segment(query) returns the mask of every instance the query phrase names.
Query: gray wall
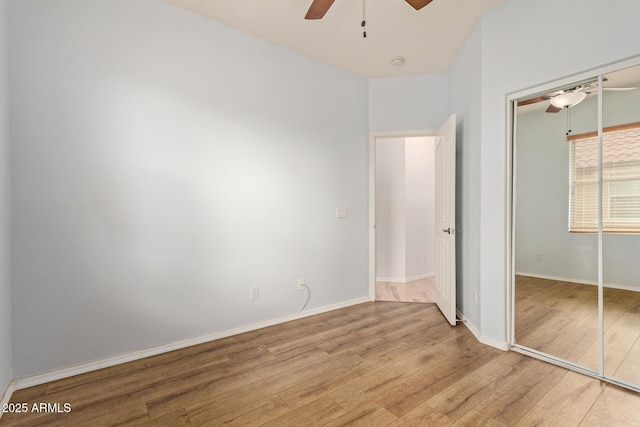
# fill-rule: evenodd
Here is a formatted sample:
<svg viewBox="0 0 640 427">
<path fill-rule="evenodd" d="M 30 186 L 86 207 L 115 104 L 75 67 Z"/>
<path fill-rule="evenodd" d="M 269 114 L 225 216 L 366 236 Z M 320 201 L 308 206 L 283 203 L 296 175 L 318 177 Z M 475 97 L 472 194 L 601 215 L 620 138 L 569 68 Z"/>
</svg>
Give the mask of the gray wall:
<svg viewBox="0 0 640 427">
<path fill-rule="evenodd" d="M 376 170 L 375 206 L 376 224 L 376 281 L 406 278 L 406 212 L 405 208 L 407 195 L 406 190 L 406 169 L 405 138 L 376 138 L 375 148 Z"/>
<path fill-rule="evenodd" d="M 571 0 L 564 1 L 544 0 L 533 2 L 525 0 L 510 0 L 502 5 L 485 13 L 482 19 L 482 30 L 480 156 L 480 247 L 481 329 L 482 335 L 504 342 L 507 336 L 507 276 L 506 272 L 507 252 L 507 129 L 506 98 L 508 94 L 640 54 L 640 26 L 636 24 L 640 12 L 640 3 L 636 0 L 593 1 Z M 552 29 L 565 27 L 567 17 L 571 17 L 573 36 L 563 36 Z M 544 23 L 542 29 L 534 29 L 526 23 Z"/>
<path fill-rule="evenodd" d="M 585 1 L 510 0 L 484 15 L 448 74 L 367 81 L 157 1 L 13 0 L 9 2 L 13 185 L 14 196 L 13 295 L 14 375 L 18 377 L 271 318 L 298 310 L 300 296 L 294 288 L 297 277 L 305 277 L 313 292 L 310 308 L 367 296 L 367 131 L 437 128 L 451 112 L 458 113 L 459 241 L 458 306 L 484 336 L 496 341 L 506 341 L 507 177 L 506 97 L 510 93 L 628 57 L 640 54 L 640 4 L 637 0 Z M 561 37 L 554 31 L 523 31 L 523 22 L 545 22 L 545 28 L 563 28 L 569 15 L 577 37 Z M 350 207 L 350 220 L 336 222 L 334 213 L 336 207 Z M 248 288 L 259 284 L 262 298 L 249 302 Z M 6 202 L 0 204 L 0 220 L 8 215 Z M 11 292 L 5 279 L 0 292 Z M 0 333 L 11 334 L 5 321 Z M 474 290 L 481 296 L 477 304 L 472 297 Z M 0 358 L 9 352 L 2 343 Z M 5 318 L 11 308 L 2 306 Z"/>
<path fill-rule="evenodd" d="M 0 397 L 13 377 L 12 368 L 12 338 L 10 252 L 10 199 L 9 124 L 8 115 L 9 104 L 8 100 L 9 96 L 7 70 L 7 4 L 5 0 L 0 0 Z"/>
<path fill-rule="evenodd" d="M 412 137 L 408 138 L 376 138 L 375 144 L 376 154 L 376 281 L 407 282 L 434 274 L 435 256 L 435 182 L 435 153 L 433 137 Z"/>
<path fill-rule="evenodd" d="M 541 110 L 518 115 L 517 152 L 516 232 L 515 259 L 516 271 L 520 273 L 555 277 L 569 281 L 597 281 L 597 235 L 568 233 L 569 172 L 570 156 L 570 145 L 566 139 L 567 116 L 565 111 L 555 114 L 550 114 Z M 637 261 L 640 257 L 639 239 L 637 235 L 606 234 L 604 256 L 605 283 L 611 286 L 640 287 L 640 265 Z M 640 91 L 625 92 L 605 92 L 603 99 L 603 117 L 604 127 L 640 121 Z M 597 100 L 593 97 L 570 109 L 573 135 L 597 130 Z M 537 261 L 538 253 L 542 259 Z"/>
<path fill-rule="evenodd" d="M 435 139 L 431 137 L 413 137 L 405 139 L 406 191 L 406 245 L 407 249 L 406 260 L 406 277 L 411 278 L 434 274 L 435 268 Z"/>
<path fill-rule="evenodd" d="M 479 23 L 470 34 L 448 75 L 449 99 L 449 111 L 457 114 L 456 157 L 456 226 L 458 230 L 456 241 L 457 263 L 456 267 L 457 285 L 457 308 L 479 331 L 481 327 L 480 318 L 480 205 L 481 191 L 480 174 L 481 70 L 481 23 Z"/>
<path fill-rule="evenodd" d="M 369 79 L 369 127 L 372 132 L 401 130 L 434 129 L 439 128 L 448 116 L 446 107 L 447 103 L 447 74 L 442 74 L 411 76 L 374 79 Z"/>
<path fill-rule="evenodd" d="M 14 202 L 13 287 L 14 375 L 20 377 L 296 313 L 305 299 L 295 286 L 302 276 L 312 292 L 308 308 L 322 307 L 368 296 L 368 116 L 368 81 L 157 0 L 19 0 L 9 2 L 10 36 L 10 64 Z M 349 207 L 349 220 L 336 220 L 335 207 Z M 260 299 L 251 302 L 248 289 L 260 286 Z"/>
</svg>

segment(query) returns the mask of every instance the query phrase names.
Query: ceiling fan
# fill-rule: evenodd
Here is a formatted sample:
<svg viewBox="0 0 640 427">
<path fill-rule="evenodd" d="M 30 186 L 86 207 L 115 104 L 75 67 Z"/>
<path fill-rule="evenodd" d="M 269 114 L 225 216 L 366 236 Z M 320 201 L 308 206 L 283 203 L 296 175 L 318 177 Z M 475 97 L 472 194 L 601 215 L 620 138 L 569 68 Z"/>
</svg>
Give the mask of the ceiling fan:
<svg viewBox="0 0 640 427">
<path fill-rule="evenodd" d="M 313 0 L 313 1 L 304 19 L 311 20 L 315 20 L 323 18 L 326 13 L 333 4 L 335 0 Z M 411 6 L 418 10 L 426 6 L 434 0 L 406 0 Z"/>
<path fill-rule="evenodd" d="M 549 105 L 545 112 L 549 113 L 556 113 L 566 108 L 572 107 L 583 101 L 587 95 L 597 92 L 597 82 L 588 82 L 577 86 L 541 95 L 518 102 L 518 107 L 546 101 L 549 101 Z M 602 87 L 603 91 L 627 91 L 637 89 L 637 86 L 629 87 Z M 603 82 L 608 80 L 605 76 Z"/>
</svg>

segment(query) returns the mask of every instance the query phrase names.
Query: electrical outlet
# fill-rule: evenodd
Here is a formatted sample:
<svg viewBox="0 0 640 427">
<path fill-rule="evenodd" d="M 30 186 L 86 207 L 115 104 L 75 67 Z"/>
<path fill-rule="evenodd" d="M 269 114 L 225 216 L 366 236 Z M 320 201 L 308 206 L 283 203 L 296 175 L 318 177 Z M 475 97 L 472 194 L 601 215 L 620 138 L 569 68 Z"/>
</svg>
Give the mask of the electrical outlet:
<svg viewBox="0 0 640 427">
<path fill-rule="evenodd" d="M 539 254 L 536 254 L 536 261 L 543 261 L 543 257 L 541 253 L 537 253 Z"/>
<path fill-rule="evenodd" d="M 425 263 L 426 263 L 427 259 L 427 254 L 425 253 L 423 253 L 422 258 L 422 262 Z"/>
<path fill-rule="evenodd" d="M 251 300 L 255 300 L 259 298 L 259 289 L 256 285 L 256 287 L 252 287 L 250 290 L 250 298 Z"/>
<path fill-rule="evenodd" d="M 303 279 L 298 279 L 297 289 L 300 291 L 304 290 L 306 285 L 305 282 L 306 281 L 302 278 Z"/>
<path fill-rule="evenodd" d="M 472 294 L 474 303 L 478 303 L 477 292 L 475 289 L 472 292 Z"/>
</svg>

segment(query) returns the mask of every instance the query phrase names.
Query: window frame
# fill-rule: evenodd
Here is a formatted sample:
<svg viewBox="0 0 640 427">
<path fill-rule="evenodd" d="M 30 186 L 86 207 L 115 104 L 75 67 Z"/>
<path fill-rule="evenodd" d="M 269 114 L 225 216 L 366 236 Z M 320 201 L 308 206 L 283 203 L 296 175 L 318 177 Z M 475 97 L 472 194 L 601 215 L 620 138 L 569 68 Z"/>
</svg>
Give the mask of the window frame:
<svg viewBox="0 0 640 427">
<path fill-rule="evenodd" d="M 575 151 L 578 144 L 585 143 L 594 143 L 593 139 L 598 137 L 598 131 L 567 136 L 567 140 L 570 144 L 570 151 L 568 231 L 574 233 L 596 234 L 598 230 L 598 214 L 597 189 L 600 181 L 597 176 L 597 166 L 590 171 L 596 171 L 596 179 L 591 181 L 583 179 L 579 184 L 575 183 L 580 179 L 576 178 Z M 625 168 L 629 170 L 633 170 L 638 177 L 630 180 L 621 176 L 602 179 L 603 187 L 603 213 L 611 211 L 612 200 L 616 198 L 634 197 L 636 195 L 621 195 L 608 191 L 614 184 L 627 181 L 637 181 L 640 185 L 640 160 L 636 160 L 635 164 L 627 165 L 618 165 L 617 169 Z M 635 221 L 620 220 L 621 216 L 615 218 L 603 217 L 603 232 L 610 234 L 640 234 L 640 214 Z M 640 121 L 626 124 L 603 128 L 603 151 L 607 135 L 614 133 L 640 129 Z M 615 171 L 617 163 L 603 163 L 603 174 L 611 169 Z M 590 194 L 590 200 L 585 200 L 584 194 L 590 190 L 584 191 L 590 185 L 595 187 L 595 194 Z M 582 213 L 582 217 L 595 218 L 595 219 L 577 221 L 575 217 L 578 212 Z M 582 193 L 583 197 L 577 203 L 576 198 L 577 193 Z M 640 136 L 633 140 L 640 148 Z M 584 205 L 589 202 L 594 205 L 585 210 Z M 585 171 L 592 168 L 584 168 L 582 175 L 586 175 Z M 636 208 L 640 210 L 640 201 Z M 578 203 L 581 208 L 575 208 Z M 595 208 L 595 212 L 590 211 Z"/>
</svg>

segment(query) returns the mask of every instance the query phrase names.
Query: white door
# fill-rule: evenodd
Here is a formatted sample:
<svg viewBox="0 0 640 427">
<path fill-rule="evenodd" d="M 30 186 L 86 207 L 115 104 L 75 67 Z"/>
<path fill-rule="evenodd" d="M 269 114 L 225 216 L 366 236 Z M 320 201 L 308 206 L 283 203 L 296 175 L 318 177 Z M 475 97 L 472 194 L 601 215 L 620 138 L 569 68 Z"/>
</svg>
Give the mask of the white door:
<svg viewBox="0 0 640 427">
<path fill-rule="evenodd" d="M 435 266 L 436 304 L 451 325 L 456 325 L 456 271 L 455 218 L 455 183 L 456 161 L 456 114 L 450 116 L 436 133 L 435 178 L 435 202 L 436 216 L 435 225 L 436 229 Z"/>
</svg>

